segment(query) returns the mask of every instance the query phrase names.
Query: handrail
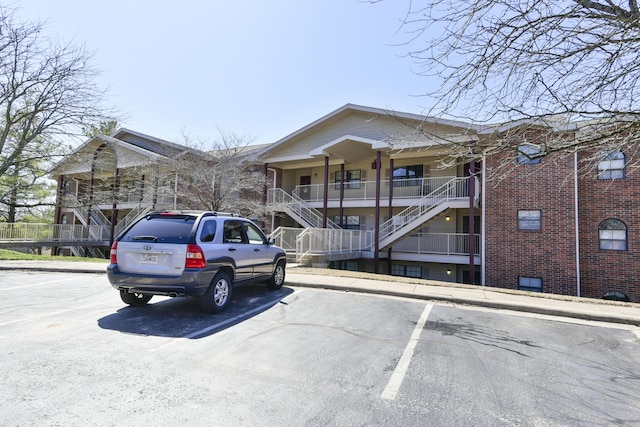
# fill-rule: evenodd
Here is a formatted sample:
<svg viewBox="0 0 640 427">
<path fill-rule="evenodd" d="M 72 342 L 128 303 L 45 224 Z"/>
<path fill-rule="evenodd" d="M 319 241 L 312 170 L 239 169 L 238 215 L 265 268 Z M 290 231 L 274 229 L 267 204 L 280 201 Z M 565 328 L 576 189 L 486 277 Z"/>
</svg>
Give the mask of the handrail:
<svg viewBox="0 0 640 427">
<path fill-rule="evenodd" d="M 456 178 L 455 176 L 445 176 L 441 177 L 415 178 L 404 179 L 384 180 L 380 180 L 380 198 L 387 198 L 392 188 L 394 199 L 403 199 L 410 198 L 415 199 L 420 198 L 449 181 Z M 330 183 L 326 191 L 328 200 L 334 201 L 338 200 L 342 197 L 343 200 L 375 200 L 376 196 L 376 181 L 353 181 L 344 183 L 344 192 L 340 192 L 340 183 Z M 307 185 L 298 185 L 293 189 L 292 194 L 308 202 L 318 202 L 324 200 L 325 188 L 324 184 L 309 184 Z"/>
<path fill-rule="evenodd" d="M 319 228 L 323 226 L 323 216 L 318 213 L 316 209 L 309 207 L 306 201 L 295 195 L 291 195 L 280 188 L 270 188 L 268 192 L 268 200 L 270 204 L 280 204 L 289 209 L 305 221 L 312 227 Z M 327 228 L 340 229 L 339 225 L 327 218 Z"/>
<path fill-rule="evenodd" d="M 425 214 L 439 205 L 451 199 L 456 199 L 468 197 L 468 185 L 464 185 L 468 182 L 469 178 L 455 178 L 451 179 L 427 195 L 421 198 L 418 203 L 405 209 L 380 225 L 379 230 L 379 241 L 383 240 L 404 227 L 413 220 Z"/>
</svg>

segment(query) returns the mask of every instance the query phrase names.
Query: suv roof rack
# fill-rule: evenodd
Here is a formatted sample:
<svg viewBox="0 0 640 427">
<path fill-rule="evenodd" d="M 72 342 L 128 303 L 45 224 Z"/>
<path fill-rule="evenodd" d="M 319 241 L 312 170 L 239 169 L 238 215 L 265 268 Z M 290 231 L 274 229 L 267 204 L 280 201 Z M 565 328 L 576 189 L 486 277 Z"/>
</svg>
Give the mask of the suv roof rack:
<svg viewBox="0 0 640 427">
<path fill-rule="evenodd" d="M 149 214 L 158 213 L 168 215 L 198 215 L 203 214 L 207 216 L 221 216 L 238 217 L 242 216 L 236 213 L 226 212 L 211 211 L 197 210 L 185 210 L 175 209 L 177 210 L 170 209 L 166 209 L 159 212 L 152 212 Z"/>
</svg>

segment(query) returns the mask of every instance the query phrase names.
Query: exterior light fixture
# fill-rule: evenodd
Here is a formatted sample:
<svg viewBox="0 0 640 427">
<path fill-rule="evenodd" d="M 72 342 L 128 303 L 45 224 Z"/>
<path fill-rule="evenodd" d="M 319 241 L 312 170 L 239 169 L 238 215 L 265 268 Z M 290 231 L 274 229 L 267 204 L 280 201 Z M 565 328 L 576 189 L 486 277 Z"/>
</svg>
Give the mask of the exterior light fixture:
<svg viewBox="0 0 640 427">
<path fill-rule="evenodd" d="M 452 274 L 452 270 L 451 269 L 447 269 L 446 272 L 447 275 L 451 275 Z"/>
<path fill-rule="evenodd" d="M 449 222 L 451 221 L 451 217 L 448 215 L 446 216 L 445 217 L 445 221 Z"/>
</svg>

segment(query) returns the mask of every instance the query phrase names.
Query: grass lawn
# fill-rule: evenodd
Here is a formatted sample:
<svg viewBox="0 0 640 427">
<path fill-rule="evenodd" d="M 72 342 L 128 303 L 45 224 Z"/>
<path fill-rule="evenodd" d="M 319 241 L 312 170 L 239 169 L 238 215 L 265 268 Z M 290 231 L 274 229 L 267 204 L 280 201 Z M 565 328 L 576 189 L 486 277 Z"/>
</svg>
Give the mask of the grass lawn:
<svg viewBox="0 0 640 427">
<path fill-rule="evenodd" d="M 0 249 L 0 260 L 37 260 L 50 261 L 55 260 L 62 261 L 85 262 L 103 262 L 108 265 L 109 261 L 110 260 L 98 258 L 73 257 L 67 256 L 58 256 L 40 255 L 28 254 L 20 252 L 2 249 Z"/>
</svg>

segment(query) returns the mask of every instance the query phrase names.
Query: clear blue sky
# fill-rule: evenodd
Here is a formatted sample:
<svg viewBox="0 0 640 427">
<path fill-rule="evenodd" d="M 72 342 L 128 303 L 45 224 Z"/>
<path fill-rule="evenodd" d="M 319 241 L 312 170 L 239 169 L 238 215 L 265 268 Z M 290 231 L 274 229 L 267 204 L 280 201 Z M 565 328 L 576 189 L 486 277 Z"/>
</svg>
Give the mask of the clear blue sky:
<svg viewBox="0 0 640 427">
<path fill-rule="evenodd" d="M 434 82 L 414 74 L 415 65 L 405 55 L 409 48 L 400 44 L 409 38 L 399 24 L 409 6 L 409 0 L 388 0 L 375 4 L 357 0 L 123 0 L 96 1 L 84 0 L 19 0 L 14 3 L 21 19 L 47 21 L 50 34 L 63 40 L 85 45 L 94 55 L 94 64 L 103 71 L 99 83 L 109 87 L 110 102 L 123 108 L 129 115 L 123 126 L 161 138 L 178 141 L 181 129 L 196 136 L 213 139 L 218 135 L 218 129 L 255 138 L 255 143 L 273 142 L 347 103 L 417 113 L 428 107 L 429 100 L 419 95 L 433 88 Z"/>
</svg>

